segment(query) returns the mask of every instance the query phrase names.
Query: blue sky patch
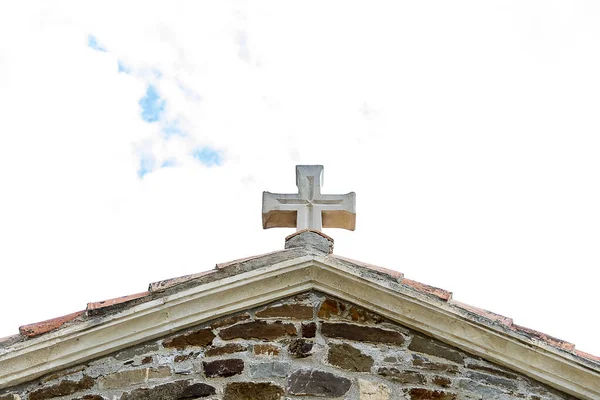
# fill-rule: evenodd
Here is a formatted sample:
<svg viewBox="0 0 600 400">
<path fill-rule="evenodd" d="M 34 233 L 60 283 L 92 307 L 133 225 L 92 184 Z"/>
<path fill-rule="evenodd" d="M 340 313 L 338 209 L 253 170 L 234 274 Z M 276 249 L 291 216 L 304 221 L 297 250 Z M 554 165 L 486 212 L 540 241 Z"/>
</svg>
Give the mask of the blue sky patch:
<svg viewBox="0 0 600 400">
<path fill-rule="evenodd" d="M 131 72 L 131 68 L 127 66 L 121 61 L 119 59 L 118 64 L 118 72 L 121 73 L 130 74 Z"/>
<path fill-rule="evenodd" d="M 178 121 L 169 121 L 164 124 L 162 128 L 162 132 L 167 138 L 173 136 L 177 135 L 183 137 L 187 136 L 186 135 L 185 133 L 182 129 Z"/>
<path fill-rule="evenodd" d="M 193 153 L 193 157 L 201 162 L 207 166 L 217 166 L 221 165 L 223 161 L 221 153 L 208 147 L 197 148 Z"/>
<path fill-rule="evenodd" d="M 89 47 L 97 51 L 106 52 L 106 48 L 103 47 L 99 44 L 98 43 L 96 37 L 92 35 L 88 35 L 88 47 Z"/>
<path fill-rule="evenodd" d="M 139 103 L 142 108 L 141 116 L 143 120 L 150 123 L 158 121 L 161 117 L 164 111 L 165 101 L 161 97 L 157 91 L 154 85 L 149 84 L 145 96 L 140 99 Z"/>
<path fill-rule="evenodd" d="M 153 154 L 143 153 L 140 158 L 140 162 L 138 171 L 138 175 L 141 179 L 142 178 L 147 174 L 153 171 L 156 163 Z"/>
<path fill-rule="evenodd" d="M 177 165 L 176 161 L 173 159 L 169 159 L 162 162 L 164 163 L 161 164 L 161 168 L 169 167 L 173 167 Z"/>
</svg>

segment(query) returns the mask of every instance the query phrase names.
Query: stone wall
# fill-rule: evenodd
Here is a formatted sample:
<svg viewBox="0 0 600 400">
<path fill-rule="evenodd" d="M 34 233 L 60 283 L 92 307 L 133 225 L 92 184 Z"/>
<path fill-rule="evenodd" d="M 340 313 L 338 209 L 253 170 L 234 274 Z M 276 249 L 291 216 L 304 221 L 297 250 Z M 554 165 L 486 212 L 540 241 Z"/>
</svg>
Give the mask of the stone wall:
<svg viewBox="0 0 600 400">
<path fill-rule="evenodd" d="M 371 400 L 402 399 L 418 400 L 503 399 L 555 400 L 571 398 L 519 374 L 470 355 L 387 320 L 369 311 L 318 293 L 311 292 L 282 301 L 217 320 L 80 365 L 1 392 L 0 400 L 42 400 L 54 398 L 88 400 L 116 399 L 127 400 L 160 399 L 192 399 L 259 400 L 334 398 Z"/>
</svg>

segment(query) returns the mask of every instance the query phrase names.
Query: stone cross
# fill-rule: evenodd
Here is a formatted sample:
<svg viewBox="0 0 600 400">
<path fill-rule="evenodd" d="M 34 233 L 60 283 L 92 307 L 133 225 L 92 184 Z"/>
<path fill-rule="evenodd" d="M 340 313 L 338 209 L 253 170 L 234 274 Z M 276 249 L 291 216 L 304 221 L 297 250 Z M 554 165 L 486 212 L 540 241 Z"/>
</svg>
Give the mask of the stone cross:
<svg viewBox="0 0 600 400">
<path fill-rule="evenodd" d="M 299 194 L 277 194 L 263 191 L 262 215 L 263 229 L 279 227 L 296 227 L 298 232 L 305 229 L 320 231 L 324 228 L 341 228 L 349 230 L 355 230 L 356 213 L 355 208 L 356 194 L 353 192 L 341 195 L 327 195 L 321 194 L 321 186 L 323 182 L 323 165 L 296 165 L 296 183 Z"/>
</svg>

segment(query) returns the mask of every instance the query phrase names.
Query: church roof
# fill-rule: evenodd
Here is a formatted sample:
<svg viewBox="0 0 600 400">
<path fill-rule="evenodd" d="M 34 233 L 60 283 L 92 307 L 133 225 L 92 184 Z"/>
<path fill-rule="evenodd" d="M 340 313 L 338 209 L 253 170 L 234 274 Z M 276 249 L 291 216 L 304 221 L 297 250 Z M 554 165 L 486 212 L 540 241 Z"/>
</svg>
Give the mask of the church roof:
<svg viewBox="0 0 600 400">
<path fill-rule="evenodd" d="M 87 304 L 84 310 L 42 322 L 21 326 L 18 334 L 0 340 L 0 388 L 18 384 L 52 370 L 63 368 L 203 321 L 307 290 L 318 290 L 358 304 L 424 333 L 492 361 L 509 366 L 550 385 L 584 398 L 600 398 L 600 358 L 580 351 L 571 343 L 516 324 L 510 318 L 454 300 L 451 292 L 406 278 L 399 272 L 332 254 L 333 240 L 319 231 L 304 230 L 286 238 L 286 249 L 219 264 L 212 270 L 152 283 L 145 292 Z M 111 334 L 110 326 L 119 326 L 119 336 Z"/>
</svg>

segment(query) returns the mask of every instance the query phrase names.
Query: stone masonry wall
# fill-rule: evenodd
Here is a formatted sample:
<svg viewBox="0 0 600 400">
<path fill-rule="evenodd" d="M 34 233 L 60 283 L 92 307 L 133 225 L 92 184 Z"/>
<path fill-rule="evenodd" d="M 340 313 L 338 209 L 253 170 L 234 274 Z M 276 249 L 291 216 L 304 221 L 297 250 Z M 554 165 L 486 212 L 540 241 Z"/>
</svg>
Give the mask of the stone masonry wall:
<svg viewBox="0 0 600 400">
<path fill-rule="evenodd" d="M 91 400 L 118 399 L 122 400 L 179 399 L 267 400 L 328 398 L 374 400 L 400 399 L 421 400 L 502 399 L 556 400 L 573 398 L 547 387 L 524 376 L 470 355 L 387 320 L 366 310 L 318 293 L 311 292 L 265 306 L 223 318 L 80 365 L 1 392 L 0 400 L 30 400 L 65 399 Z"/>
</svg>

